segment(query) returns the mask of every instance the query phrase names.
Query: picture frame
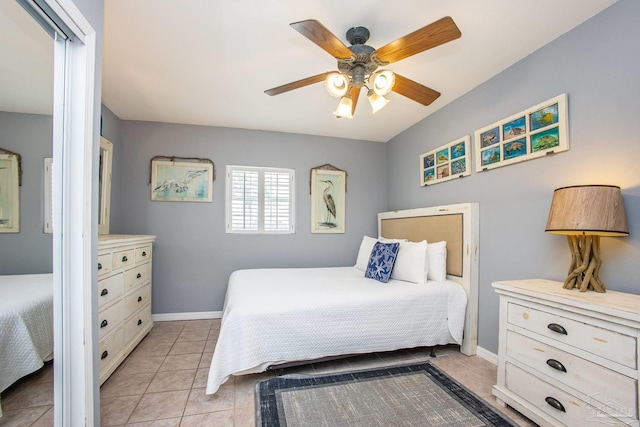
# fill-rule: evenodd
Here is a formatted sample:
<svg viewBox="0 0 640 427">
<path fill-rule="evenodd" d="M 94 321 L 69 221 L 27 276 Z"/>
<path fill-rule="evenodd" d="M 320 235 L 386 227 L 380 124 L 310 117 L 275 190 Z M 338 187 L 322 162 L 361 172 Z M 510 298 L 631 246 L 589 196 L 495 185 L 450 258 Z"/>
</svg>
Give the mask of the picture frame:
<svg viewBox="0 0 640 427">
<path fill-rule="evenodd" d="M 569 150 L 567 107 L 567 94 L 557 96 L 478 130 L 474 134 L 475 160 L 475 171 L 480 172 Z"/>
<path fill-rule="evenodd" d="M 18 156 L 14 154 L 0 154 L 0 233 L 17 233 L 20 231 L 19 202 L 19 185 Z"/>
<path fill-rule="evenodd" d="M 471 173 L 470 146 L 470 136 L 466 135 L 421 155 L 419 159 L 420 165 L 420 186 L 425 186 L 443 182 L 469 175 Z"/>
<path fill-rule="evenodd" d="M 213 202 L 213 195 L 214 167 L 213 162 L 208 162 L 165 160 L 152 159 L 151 164 L 151 201 L 158 201 L 204 202 Z"/>
<path fill-rule="evenodd" d="M 315 168 L 311 170 L 311 233 L 345 233 L 346 213 L 345 205 L 346 195 L 346 171 L 330 169 L 319 169 Z"/>
</svg>

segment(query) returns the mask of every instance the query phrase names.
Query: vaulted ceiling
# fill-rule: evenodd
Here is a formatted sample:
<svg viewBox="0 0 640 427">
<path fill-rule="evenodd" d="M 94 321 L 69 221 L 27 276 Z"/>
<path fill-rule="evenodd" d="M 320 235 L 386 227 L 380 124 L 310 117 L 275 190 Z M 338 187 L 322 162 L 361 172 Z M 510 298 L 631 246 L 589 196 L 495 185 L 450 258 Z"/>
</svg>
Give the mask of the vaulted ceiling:
<svg viewBox="0 0 640 427">
<path fill-rule="evenodd" d="M 332 0 L 263 0 L 105 0 L 103 60 L 103 103 L 121 119 L 243 128 L 331 136 L 374 141 L 387 141 L 526 56 L 613 4 L 616 0 L 547 0 L 525 1 L 501 0 L 352 0 L 348 2 Z M 333 114 L 339 100 L 327 94 L 322 82 L 271 97 L 263 93 L 266 89 L 336 69 L 336 59 L 290 27 L 289 23 L 315 18 L 348 46 L 345 32 L 354 25 L 367 27 L 371 34 L 368 45 L 378 48 L 446 16 L 451 16 L 463 34 L 460 38 L 384 67 L 440 92 L 441 96 L 429 106 L 424 106 L 396 93 L 389 94 L 390 104 L 373 116 L 363 90 L 353 119 L 336 119 Z M 32 77 L 30 84 L 11 83 L 7 79 L 25 76 L 25 70 L 8 73 L 7 68 L 28 66 L 28 75 L 47 68 L 27 57 L 26 49 L 36 53 L 47 49 L 33 49 L 38 38 L 27 32 L 16 39 L 15 33 L 32 27 L 0 22 L 0 50 L 18 56 L 0 74 L 0 110 L 9 111 L 21 93 L 35 97 L 48 89 L 34 87 L 33 81 L 47 81 L 47 77 Z M 11 18 L 2 11 L 2 20 Z M 13 88 L 9 93 L 3 85 Z"/>
</svg>

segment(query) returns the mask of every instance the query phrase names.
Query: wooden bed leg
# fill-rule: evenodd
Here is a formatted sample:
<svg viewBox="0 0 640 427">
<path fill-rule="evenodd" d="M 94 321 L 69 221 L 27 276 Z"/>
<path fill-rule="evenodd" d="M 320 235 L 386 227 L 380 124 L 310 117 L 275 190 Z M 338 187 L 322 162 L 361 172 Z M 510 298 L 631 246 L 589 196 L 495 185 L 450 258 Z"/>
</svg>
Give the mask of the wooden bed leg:
<svg viewBox="0 0 640 427">
<path fill-rule="evenodd" d="M 430 357 L 435 358 L 436 356 L 436 352 L 435 354 L 436 348 L 434 345 L 433 347 L 431 347 Z"/>
</svg>

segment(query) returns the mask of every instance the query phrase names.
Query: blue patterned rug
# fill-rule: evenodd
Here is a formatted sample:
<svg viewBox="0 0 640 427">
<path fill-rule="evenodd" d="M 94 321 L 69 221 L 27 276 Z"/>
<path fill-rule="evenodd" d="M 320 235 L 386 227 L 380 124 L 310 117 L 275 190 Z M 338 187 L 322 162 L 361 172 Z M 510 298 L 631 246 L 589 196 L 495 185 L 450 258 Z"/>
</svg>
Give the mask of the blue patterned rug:
<svg viewBox="0 0 640 427">
<path fill-rule="evenodd" d="M 256 385 L 256 425 L 264 427 L 316 427 L 409 426 L 466 427 L 498 426 L 512 427 L 517 425 L 430 363 L 425 363 L 319 376 L 287 375 L 260 382 Z"/>
</svg>

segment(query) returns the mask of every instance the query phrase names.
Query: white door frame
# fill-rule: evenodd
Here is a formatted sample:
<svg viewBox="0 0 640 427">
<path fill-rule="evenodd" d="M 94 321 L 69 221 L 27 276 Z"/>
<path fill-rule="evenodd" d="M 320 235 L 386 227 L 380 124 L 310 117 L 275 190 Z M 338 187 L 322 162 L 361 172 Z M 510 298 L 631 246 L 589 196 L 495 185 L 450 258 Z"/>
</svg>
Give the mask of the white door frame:
<svg viewBox="0 0 640 427">
<path fill-rule="evenodd" d="M 95 86 L 96 32 L 71 0 L 22 0 L 23 5 L 33 14 L 42 16 L 41 24 L 52 27 L 59 35 L 61 27 L 74 41 L 55 36 L 54 71 L 53 146 L 54 163 L 53 186 L 53 229 L 54 325 L 54 414 L 55 426 L 99 426 L 99 406 L 96 362 L 97 345 L 94 316 L 97 311 L 96 289 L 97 285 L 96 263 L 97 233 L 97 199 L 93 202 L 94 165 L 97 160 L 98 133 L 94 132 L 95 112 Z"/>
</svg>

